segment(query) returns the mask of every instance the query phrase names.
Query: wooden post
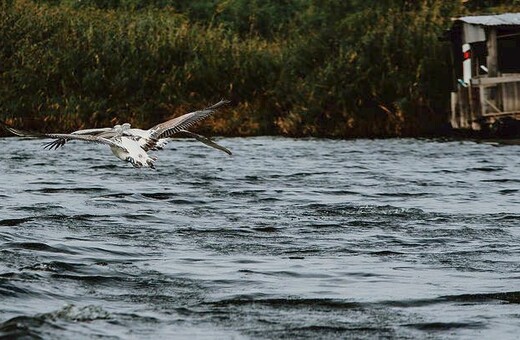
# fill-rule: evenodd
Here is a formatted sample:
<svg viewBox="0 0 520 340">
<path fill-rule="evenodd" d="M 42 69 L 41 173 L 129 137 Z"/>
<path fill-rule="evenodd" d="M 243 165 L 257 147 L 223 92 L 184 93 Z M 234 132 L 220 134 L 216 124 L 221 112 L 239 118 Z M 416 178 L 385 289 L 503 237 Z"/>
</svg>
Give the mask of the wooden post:
<svg viewBox="0 0 520 340">
<path fill-rule="evenodd" d="M 482 85 L 480 85 L 479 88 L 480 106 L 480 117 L 482 117 L 486 115 L 486 105 L 487 100 L 485 91 L 485 87 Z"/>
<path fill-rule="evenodd" d="M 457 129 L 458 129 L 462 126 L 459 122 L 460 114 L 457 110 L 458 105 L 458 97 L 457 92 L 451 92 L 451 117 L 450 121 L 452 128 Z"/>
<path fill-rule="evenodd" d="M 488 27 L 487 46 L 487 52 L 488 54 L 487 59 L 488 77 L 497 77 L 498 73 L 498 59 L 497 32 L 496 28 L 492 27 Z M 491 95 L 488 99 L 485 95 L 485 87 L 481 86 L 480 88 L 481 94 L 481 117 L 486 114 L 485 108 L 488 103 L 494 106 L 493 102 L 494 98 Z"/>
<path fill-rule="evenodd" d="M 480 118 L 482 114 L 485 110 L 485 103 L 483 104 L 482 102 L 485 98 L 484 88 L 485 87 L 481 86 L 478 92 L 478 98 L 473 98 L 473 93 L 475 88 L 473 86 L 469 86 L 471 97 L 471 102 L 472 104 L 470 118 L 471 116 L 471 121 L 470 125 L 472 130 L 477 131 L 481 129 L 481 126 L 478 118 Z"/>
<path fill-rule="evenodd" d="M 471 80 L 469 80 L 469 83 L 467 88 L 466 88 L 468 95 L 468 114 L 466 118 L 468 122 L 468 125 L 471 127 L 473 123 L 475 114 L 474 112 L 475 108 L 473 94 L 473 88 L 471 84 Z"/>
<path fill-rule="evenodd" d="M 497 35 L 496 28 L 490 27 L 488 31 L 487 46 L 487 52 L 488 54 L 487 59 L 488 77 L 496 77 L 498 73 L 497 50 Z"/>
<path fill-rule="evenodd" d="M 472 101 L 471 93 L 471 89 L 472 88 L 468 87 L 463 88 L 466 96 L 465 104 L 464 123 L 469 129 L 471 126 L 471 99 Z"/>
</svg>

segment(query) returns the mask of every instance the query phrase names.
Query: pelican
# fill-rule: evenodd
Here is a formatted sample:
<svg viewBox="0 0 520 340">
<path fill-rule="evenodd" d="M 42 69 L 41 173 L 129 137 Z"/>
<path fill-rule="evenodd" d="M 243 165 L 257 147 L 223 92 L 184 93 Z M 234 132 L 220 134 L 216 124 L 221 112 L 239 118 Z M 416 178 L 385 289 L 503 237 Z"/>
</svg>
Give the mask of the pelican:
<svg viewBox="0 0 520 340">
<path fill-rule="evenodd" d="M 194 138 L 203 143 L 231 155 L 231 151 L 205 137 L 186 130 L 189 127 L 201 120 L 209 116 L 219 108 L 230 102 L 222 99 L 221 101 L 203 110 L 191 112 L 156 125 L 147 130 L 132 128 L 129 123 L 115 126 L 111 128 L 99 128 L 79 130 L 68 134 L 54 133 L 31 133 L 12 128 L 4 123 L 0 122 L 3 127 L 12 133 L 19 136 L 53 138 L 54 140 L 48 143 L 44 144 L 44 148 L 51 149 L 56 149 L 63 146 L 70 140 L 77 140 L 108 145 L 115 156 L 122 160 L 129 162 L 135 167 L 144 167 L 155 168 L 154 163 L 158 158 L 148 155 L 147 151 L 161 149 L 170 141 L 172 136 L 179 133 L 187 135 Z"/>
<path fill-rule="evenodd" d="M 206 137 L 187 130 L 186 129 L 197 122 L 209 116 L 219 108 L 224 105 L 230 102 L 222 99 L 221 101 L 203 110 L 191 112 L 156 125 L 150 129 L 146 130 L 131 127 L 130 123 L 125 123 L 121 125 L 117 125 L 112 128 L 103 128 L 79 130 L 71 133 L 75 135 L 89 135 L 94 134 L 101 137 L 110 138 L 116 134 L 116 129 L 122 128 L 122 134 L 136 139 L 143 150 L 147 151 L 152 150 L 159 150 L 165 147 L 166 144 L 172 140 L 171 136 L 180 134 L 192 137 L 206 145 L 224 152 L 231 156 L 231 151 Z M 57 149 L 65 145 L 68 139 L 60 138 L 45 144 L 43 148 L 52 149 Z"/>
<path fill-rule="evenodd" d="M 157 158 L 149 156 L 146 151 L 142 149 L 137 141 L 131 138 L 122 135 L 123 130 L 120 126 L 116 126 L 114 130 L 115 135 L 111 135 L 109 139 L 99 135 L 78 134 L 42 133 L 30 133 L 10 127 L 1 122 L 2 126 L 15 135 L 27 137 L 45 137 L 60 140 L 77 140 L 108 145 L 115 156 L 122 160 L 131 163 L 135 168 L 146 167 L 155 169 L 154 163 Z"/>
</svg>

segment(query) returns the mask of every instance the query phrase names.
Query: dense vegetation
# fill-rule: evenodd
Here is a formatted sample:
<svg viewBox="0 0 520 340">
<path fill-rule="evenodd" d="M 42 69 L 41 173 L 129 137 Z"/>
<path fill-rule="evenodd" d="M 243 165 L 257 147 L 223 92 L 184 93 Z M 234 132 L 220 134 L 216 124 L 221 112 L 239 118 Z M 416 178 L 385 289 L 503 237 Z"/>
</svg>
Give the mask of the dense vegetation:
<svg viewBox="0 0 520 340">
<path fill-rule="evenodd" d="M 451 71 L 447 65 L 449 48 L 439 38 L 450 23 L 450 18 L 473 11 L 485 14 L 495 5 L 494 1 L 470 1 L 464 5 L 459 1 L 427 0 L 205 0 L 191 2 L 178 0 L 4 0 L 0 5 L 0 117 L 15 125 L 31 129 L 65 131 L 86 126 L 103 126 L 125 121 L 144 127 L 176 114 L 203 107 L 222 98 L 230 98 L 234 104 L 202 127 L 224 135 L 282 134 L 298 136 L 358 137 L 410 136 L 437 133 L 446 125 Z M 520 0 L 502 1 L 500 10 L 520 10 Z"/>
</svg>

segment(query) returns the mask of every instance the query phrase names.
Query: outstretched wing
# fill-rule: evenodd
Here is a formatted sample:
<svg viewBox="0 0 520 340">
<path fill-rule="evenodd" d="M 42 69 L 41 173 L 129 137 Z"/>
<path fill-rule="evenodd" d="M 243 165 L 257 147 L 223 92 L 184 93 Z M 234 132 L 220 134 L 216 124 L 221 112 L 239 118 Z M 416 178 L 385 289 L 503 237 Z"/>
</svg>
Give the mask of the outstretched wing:
<svg viewBox="0 0 520 340">
<path fill-rule="evenodd" d="M 78 135 L 98 135 L 98 134 L 106 132 L 112 131 L 115 129 L 112 127 L 108 127 L 104 128 L 95 128 L 78 130 L 71 133 L 71 134 Z"/>
<path fill-rule="evenodd" d="M 102 137 L 108 138 L 113 137 L 115 133 L 113 128 L 108 127 L 106 128 L 97 128 L 78 130 L 71 133 L 71 134 L 76 135 L 96 135 Z M 49 150 L 53 149 L 57 149 L 64 146 L 67 143 L 68 139 L 60 138 L 44 144 L 44 148 Z"/>
<path fill-rule="evenodd" d="M 181 130 L 179 132 L 194 138 L 200 142 L 201 142 L 206 145 L 224 152 L 228 154 L 228 155 L 232 155 L 232 152 L 228 149 L 220 145 L 206 137 L 186 130 Z"/>
<path fill-rule="evenodd" d="M 59 140 L 78 140 L 95 143 L 108 145 L 114 147 L 127 151 L 122 145 L 113 140 L 98 136 L 92 135 L 70 134 L 48 133 L 37 133 L 29 132 L 13 128 L 9 126 L 2 122 L 0 124 L 7 130 L 15 135 L 22 137 L 32 137 L 47 138 L 51 138 Z"/>
<path fill-rule="evenodd" d="M 16 129 L 13 128 L 3 122 L 0 121 L 0 125 L 5 129 L 13 134 L 17 136 L 24 137 L 34 137 L 34 135 L 32 133 Z"/>
<path fill-rule="evenodd" d="M 34 137 L 43 137 L 52 138 L 60 140 L 78 140 L 82 141 L 95 143 L 108 145 L 109 146 L 118 148 L 128 152 L 128 150 L 119 143 L 111 139 L 95 135 L 81 135 L 71 134 L 47 133 L 45 134 L 40 134 Z"/>
<path fill-rule="evenodd" d="M 167 138 L 171 136 L 176 133 L 186 129 L 191 126 L 197 122 L 202 120 L 208 117 L 218 109 L 224 105 L 228 104 L 230 102 L 226 100 L 222 100 L 217 103 L 200 111 L 196 111 L 180 116 L 159 124 L 150 129 L 150 139 L 155 140 L 162 138 Z"/>
</svg>

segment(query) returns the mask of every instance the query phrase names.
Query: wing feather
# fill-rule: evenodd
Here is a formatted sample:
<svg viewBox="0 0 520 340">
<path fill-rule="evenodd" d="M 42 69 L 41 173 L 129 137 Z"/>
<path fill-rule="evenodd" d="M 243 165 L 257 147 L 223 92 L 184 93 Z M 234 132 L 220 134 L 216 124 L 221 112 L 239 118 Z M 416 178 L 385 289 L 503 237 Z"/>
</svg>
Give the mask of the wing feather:
<svg viewBox="0 0 520 340">
<path fill-rule="evenodd" d="M 73 135 L 95 135 L 106 138 L 111 138 L 117 135 L 114 128 L 95 128 L 89 129 L 78 130 L 71 133 Z M 61 138 L 44 144 L 44 148 L 49 150 L 56 149 L 62 147 L 67 143 L 68 139 Z"/>
<path fill-rule="evenodd" d="M 105 128 L 95 128 L 78 130 L 71 133 L 72 134 L 77 135 L 75 134 L 82 135 L 95 135 L 106 132 L 112 131 L 115 129 L 111 127 L 107 127 Z"/>
<path fill-rule="evenodd" d="M 5 129 L 15 135 L 21 137 L 33 137 L 33 134 L 29 132 L 24 131 L 13 128 L 3 122 L 0 121 L 0 125 Z"/>
<path fill-rule="evenodd" d="M 56 149 L 64 144 L 68 140 L 78 140 L 95 143 L 108 145 L 114 147 L 127 151 L 127 149 L 117 142 L 111 139 L 105 138 L 101 136 L 80 134 L 42 133 L 35 133 L 21 130 L 13 128 L 4 123 L 0 121 L 0 125 L 13 134 L 22 137 L 29 137 L 50 138 L 57 139 L 51 142 L 44 145 L 44 147 L 50 149 L 54 148 Z"/>
<path fill-rule="evenodd" d="M 181 130 L 180 132 L 184 134 L 194 138 L 200 142 L 210 147 L 217 149 L 226 153 L 229 155 L 232 155 L 232 152 L 228 149 L 220 145 L 208 138 L 204 136 L 185 130 Z"/>
<path fill-rule="evenodd" d="M 49 133 L 41 134 L 34 137 L 44 137 L 56 139 L 73 140 L 78 140 L 82 141 L 95 143 L 109 145 L 107 146 L 115 147 L 127 151 L 127 149 L 117 142 L 111 139 L 105 138 L 100 136 L 92 135 L 81 135 L 71 134 Z"/>
<path fill-rule="evenodd" d="M 224 105 L 230 102 L 226 100 L 222 100 L 217 103 L 213 105 L 202 110 L 191 112 L 184 115 L 180 116 L 159 124 L 150 129 L 150 139 L 154 139 L 157 140 L 161 138 L 167 138 L 181 131 L 186 129 L 196 123 L 208 117 L 219 108 Z"/>
</svg>

